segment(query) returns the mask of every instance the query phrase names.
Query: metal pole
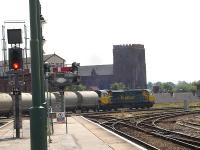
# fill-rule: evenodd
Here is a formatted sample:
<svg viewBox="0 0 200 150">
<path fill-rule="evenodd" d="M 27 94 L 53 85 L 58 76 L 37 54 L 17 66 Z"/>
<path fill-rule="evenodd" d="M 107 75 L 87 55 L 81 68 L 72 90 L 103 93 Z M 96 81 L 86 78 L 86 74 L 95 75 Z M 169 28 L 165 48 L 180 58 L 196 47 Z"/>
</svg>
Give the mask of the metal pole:
<svg viewBox="0 0 200 150">
<path fill-rule="evenodd" d="M 65 112 L 64 101 L 64 90 L 62 86 L 61 90 L 60 95 L 61 93 L 61 112 Z"/>
<path fill-rule="evenodd" d="M 48 110 L 47 105 L 45 99 L 45 88 L 44 84 L 45 84 L 44 74 L 44 70 L 43 55 L 43 43 L 42 38 L 43 40 L 42 33 L 41 16 L 41 5 L 39 0 L 38 0 L 37 7 L 37 12 L 38 10 L 37 16 L 38 24 L 37 22 L 38 26 L 38 32 L 39 48 L 39 52 L 40 60 L 39 58 L 40 64 L 40 77 L 42 82 L 41 83 L 41 94 L 42 98 L 41 101 L 42 105 L 45 109 L 46 113 L 45 111 L 45 116 L 44 121 L 45 119 L 45 124 L 44 137 L 46 138 L 44 142 L 47 148 L 47 129 L 48 131 L 47 124 L 47 116 Z"/>
<path fill-rule="evenodd" d="M 43 47 L 42 38 L 43 40 L 42 33 L 42 29 L 40 17 L 41 15 L 41 6 L 39 0 L 38 0 L 37 7 L 38 12 L 37 17 L 38 21 L 37 26 L 38 24 L 38 33 L 39 47 L 40 61 L 39 59 L 40 63 L 40 72 L 41 80 L 44 82 L 41 82 L 41 87 L 42 101 L 41 100 L 42 104 L 45 103 L 45 92 L 44 81 L 45 83 L 44 76 L 44 70 L 43 55 Z"/>
<path fill-rule="evenodd" d="M 15 124 L 16 134 L 16 138 L 20 138 L 20 116 L 19 101 L 19 92 L 18 94 L 19 90 L 19 84 L 18 77 L 18 73 L 15 73 L 15 107 L 14 105 L 15 109 Z"/>
<path fill-rule="evenodd" d="M 51 99 L 51 95 L 50 93 L 49 100 L 50 112 L 52 112 L 52 104 Z M 50 89 L 49 92 L 51 93 Z"/>
<path fill-rule="evenodd" d="M 68 117 L 66 113 L 65 112 L 66 116 L 65 119 L 66 117 L 66 135 L 68 133 L 68 129 L 67 122 L 67 117 Z"/>
<path fill-rule="evenodd" d="M 24 26 L 24 30 L 25 38 L 24 36 L 25 44 L 25 48 L 24 46 L 25 54 L 25 58 L 26 64 L 25 62 L 26 66 L 26 69 L 28 69 L 27 56 L 27 48 L 28 50 L 27 45 L 27 38 L 28 40 L 27 35 L 27 28 L 25 24 Z"/>
<path fill-rule="evenodd" d="M 48 111 L 47 115 L 49 116 L 49 109 L 50 105 L 49 100 L 49 96 L 48 83 L 48 74 L 46 71 L 45 76 L 45 85 L 46 93 L 46 97 L 47 111 Z"/>
<path fill-rule="evenodd" d="M 7 57 L 6 54 L 7 49 L 6 45 L 5 36 L 5 26 L 2 25 L 2 42 L 3 48 L 2 49 L 3 53 L 2 57 L 3 55 L 3 77 L 5 75 L 7 63 L 6 62 Z"/>
<path fill-rule="evenodd" d="M 51 127 L 52 131 L 52 134 L 54 134 L 53 119 L 52 114 L 50 120 L 51 121 L 51 125 L 52 129 Z M 52 113 L 52 107 L 51 96 L 51 92 L 50 94 L 50 113 Z"/>
<path fill-rule="evenodd" d="M 64 109 L 65 119 L 66 123 L 65 121 L 66 125 L 66 135 L 68 133 L 67 122 L 67 117 L 66 110 L 66 106 L 64 96 L 64 89 L 63 92 L 63 99 Z"/>
<path fill-rule="evenodd" d="M 41 86 L 41 82 L 44 82 L 41 80 L 40 63 L 40 56 L 41 54 L 39 50 L 38 29 L 38 13 L 37 5 L 39 1 L 37 0 L 29 0 L 30 21 L 31 39 L 30 45 L 31 51 L 31 69 L 32 77 L 31 75 L 32 81 L 32 105 L 33 105 L 30 110 L 30 114 L 31 116 L 30 121 L 30 125 L 31 145 L 31 150 L 45 150 L 47 149 L 46 140 L 44 139 L 47 139 L 44 134 L 45 132 L 45 108 L 41 105 L 42 103 Z"/>
<path fill-rule="evenodd" d="M 68 133 L 67 124 L 67 118 L 66 114 L 65 105 L 64 92 L 64 87 L 62 87 L 61 90 L 62 90 L 61 93 L 61 113 L 63 111 L 65 115 L 66 131 L 66 135 Z"/>
</svg>

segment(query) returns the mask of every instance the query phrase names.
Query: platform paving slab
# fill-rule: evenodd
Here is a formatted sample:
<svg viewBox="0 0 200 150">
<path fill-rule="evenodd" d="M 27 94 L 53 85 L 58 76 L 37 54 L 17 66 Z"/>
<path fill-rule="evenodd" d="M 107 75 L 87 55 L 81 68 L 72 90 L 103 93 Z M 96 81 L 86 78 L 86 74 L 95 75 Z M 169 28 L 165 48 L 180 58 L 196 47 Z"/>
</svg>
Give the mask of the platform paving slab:
<svg viewBox="0 0 200 150">
<path fill-rule="evenodd" d="M 48 150 L 136 150 L 143 149 L 138 147 L 124 141 L 110 133 L 105 130 L 103 130 L 98 126 L 88 121 L 83 118 L 78 116 L 73 116 L 75 117 L 68 117 L 67 122 L 67 134 L 66 131 L 66 124 L 59 124 L 54 122 L 54 133 L 51 137 L 52 141 L 52 143 L 48 143 Z M 30 123 L 29 119 L 25 119 L 24 121 L 23 119 L 23 130 L 21 130 L 21 138 L 19 139 L 15 139 L 14 137 L 15 133 L 13 129 L 13 123 L 11 123 L 5 127 L 1 128 L 0 129 L 0 150 L 30 150 Z"/>
<path fill-rule="evenodd" d="M 77 117 L 72 117 L 85 127 L 85 129 L 87 129 L 92 133 L 100 140 L 102 141 L 110 147 L 111 149 L 116 150 L 145 150 L 144 148 L 123 138 L 122 138 L 114 133 L 104 128 L 99 125 L 95 124 L 97 123 L 92 123 L 86 119 L 80 116 L 75 116 Z"/>
</svg>

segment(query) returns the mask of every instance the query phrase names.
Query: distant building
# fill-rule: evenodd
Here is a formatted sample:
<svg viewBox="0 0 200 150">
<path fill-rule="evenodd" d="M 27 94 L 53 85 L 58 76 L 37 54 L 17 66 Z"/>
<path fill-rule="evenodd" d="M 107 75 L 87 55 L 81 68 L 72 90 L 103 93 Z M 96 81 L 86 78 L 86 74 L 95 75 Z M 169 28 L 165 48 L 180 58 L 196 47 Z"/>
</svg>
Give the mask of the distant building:
<svg viewBox="0 0 200 150">
<path fill-rule="evenodd" d="M 81 82 L 89 88 L 94 89 L 109 89 L 111 84 L 115 82 L 120 82 L 125 83 L 126 87 L 134 89 L 137 88 L 146 88 L 146 73 L 145 52 L 144 45 L 134 44 L 130 44 L 132 45 L 114 45 L 113 48 L 113 64 L 103 65 L 80 66 L 80 68 L 79 73 L 81 78 Z M 65 66 L 65 60 L 61 57 L 55 54 L 51 54 L 49 55 L 44 55 L 44 59 L 43 57 L 44 62 L 46 62 L 50 63 L 52 67 L 61 67 Z M 2 92 L 6 92 L 10 91 L 8 84 L 8 77 L 3 76 L 0 80 L 0 91 Z M 31 78 L 30 73 L 29 71 L 29 75 L 25 76 L 24 77 L 25 86 L 23 87 L 23 91 L 27 91 L 25 92 L 31 91 Z M 26 62 L 26 60 L 24 60 L 24 68 L 30 70 L 31 64 L 31 60 L 29 57 Z M 3 62 L 0 62 L 0 73 L 2 76 L 4 68 Z M 8 67 L 6 66 L 6 70 L 8 70 Z"/>
<path fill-rule="evenodd" d="M 114 81 L 119 82 L 123 82 L 127 87 L 132 88 L 146 88 L 146 69 L 145 56 L 145 52 L 144 45 L 137 44 L 133 44 L 131 45 L 114 45 L 113 48 L 113 67 Z"/>
<path fill-rule="evenodd" d="M 90 87 L 92 89 L 108 89 L 113 80 L 113 66 L 112 64 L 110 65 L 99 65 L 85 66 L 81 66 L 79 72 L 79 73 L 81 77 L 81 82 L 88 87 Z"/>
<path fill-rule="evenodd" d="M 111 84 L 115 82 L 122 82 L 129 88 L 146 88 L 146 71 L 145 54 L 145 50 L 143 45 L 136 44 L 133 44 L 129 45 L 114 45 L 113 48 L 113 64 L 107 65 L 84 66 L 80 66 L 80 71 L 81 81 L 86 85 L 89 87 L 97 87 L 100 89 L 109 89 Z"/>
</svg>

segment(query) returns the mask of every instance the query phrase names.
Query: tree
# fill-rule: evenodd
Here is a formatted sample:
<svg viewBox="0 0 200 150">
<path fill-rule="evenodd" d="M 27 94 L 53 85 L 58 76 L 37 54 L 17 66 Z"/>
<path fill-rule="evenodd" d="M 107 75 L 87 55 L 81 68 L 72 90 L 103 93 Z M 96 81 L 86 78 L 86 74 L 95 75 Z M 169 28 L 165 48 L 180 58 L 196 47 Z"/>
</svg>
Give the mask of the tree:
<svg viewBox="0 0 200 150">
<path fill-rule="evenodd" d="M 74 85 L 68 86 L 64 89 L 67 91 L 82 91 L 87 90 L 86 86 L 85 86 L 81 84 L 77 85 Z"/>
<path fill-rule="evenodd" d="M 124 83 L 120 82 L 119 83 L 115 82 L 116 83 L 111 84 L 110 89 L 115 90 L 125 89 L 126 87 Z"/>
<path fill-rule="evenodd" d="M 160 86 L 161 91 L 165 92 L 169 92 L 169 93 L 173 92 L 174 87 L 175 89 L 175 84 L 171 82 L 164 82 L 166 83 L 161 83 Z"/>
<path fill-rule="evenodd" d="M 154 83 L 154 85 L 159 86 L 163 83 L 159 81 L 159 82 Z"/>
<path fill-rule="evenodd" d="M 152 90 L 153 88 L 153 83 L 152 82 L 148 82 L 147 85 L 147 89 Z"/>
<path fill-rule="evenodd" d="M 158 86 L 159 86 L 159 91 L 162 92 L 167 92 L 171 93 L 176 92 L 192 92 L 194 95 L 197 90 L 197 86 L 200 86 L 200 79 L 199 81 L 195 81 L 191 83 L 187 83 L 186 81 L 180 81 L 176 84 L 175 84 L 172 82 L 157 82 L 152 84 Z"/>
<path fill-rule="evenodd" d="M 200 80 L 198 81 L 196 81 L 192 82 L 192 85 L 195 86 L 199 86 L 200 84 Z"/>
<path fill-rule="evenodd" d="M 196 92 L 196 90 L 195 86 L 191 83 L 188 83 L 184 81 L 179 81 L 177 85 L 176 86 L 175 91 L 178 92 L 191 92 L 195 90 Z"/>
</svg>

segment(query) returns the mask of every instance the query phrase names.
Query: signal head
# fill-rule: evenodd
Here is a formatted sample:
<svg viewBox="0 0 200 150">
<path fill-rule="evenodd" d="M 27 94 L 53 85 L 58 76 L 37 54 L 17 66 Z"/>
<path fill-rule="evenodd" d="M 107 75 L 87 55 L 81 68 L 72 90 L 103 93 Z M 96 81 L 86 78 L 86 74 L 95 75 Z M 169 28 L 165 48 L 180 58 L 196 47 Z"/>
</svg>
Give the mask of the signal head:
<svg viewBox="0 0 200 150">
<path fill-rule="evenodd" d="M 12 65 L 12 69 L 16 70 L 20 69 L 20 64 L 18 63 L 13 63 Z"/>
<path fill-rule="evenodd" d="M 22 49 L 17 47 L 13 47 L 15 48 L 10 48 L 9 51 L 9 69 L 16 70 L 22 69 L 23 60 L 21 59 L 23 59 L 22 56 Z"/>
</svg>

